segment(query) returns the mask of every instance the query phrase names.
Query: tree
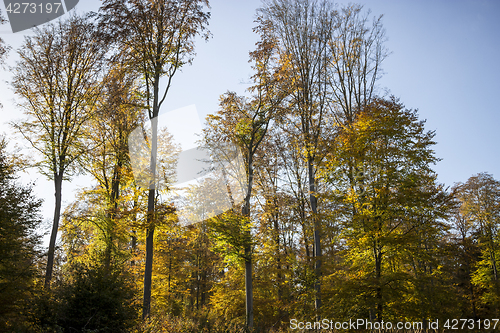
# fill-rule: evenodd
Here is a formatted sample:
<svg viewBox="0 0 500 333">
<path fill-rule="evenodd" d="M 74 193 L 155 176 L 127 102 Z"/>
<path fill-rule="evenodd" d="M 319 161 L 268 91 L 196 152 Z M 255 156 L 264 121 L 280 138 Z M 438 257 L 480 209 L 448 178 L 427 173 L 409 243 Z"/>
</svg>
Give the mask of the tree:
<svg viewBox="0 0 500 333">
<path fill-rule="evenodd" d="M 62 184 L 75 170 L 75 162 L 86 148 L 82 143 L 83 128 L 90 118 L 101 88 L 101 69 L 106 49 L 96 36 L 95 25 L 84 17 L 70 16 L 68 20 L 46 25 L 41 29 L 35 28 L 35 36 L 28 36 L 18 52 L 20 60 L 13 69 L 14 75 L 12 83 L 15 94 L 21 98 L 20 105 L 29 119 L 12 124 L 43 158 L 38 164 L 41 173 L 54 181 L 55 193 L 55 209 L 48 253 L 45 283 L 46 288 L 50 288 L 54 259 L 54 253 L 61 211 Z"/>
<path fill-rule="evenodd" d="M 304 174 L 304 168 L 295 168 L 292 166 L 304 165 L 302 157 L 298 155 L 291 142 L 287 142 L 290 138 L 277 126 L 273 126 L 270 130 L 268 137 L 263 143 L 256 168 L 257 172 L 255 182 L 256 190 L 254 209 L 258 223 L 255 232 L 256 271 L 258 278 L 256 282 L 256 305 L 257 314 L 261 314 L 259 321 L 265 325 L 277 327 L 286 325 L 290 318 L 297 318 L 300 312 L 311 314 L 310 302 L 305 300 L 315 296 L 310 293 L 306 296 L 301 291 L 314 289 L 314 281 L 303 279 L 311 270 L 309 269 L 310 259 L 305 249 L 309 247 L 311 228 L 305 227 L 305 218 L 307 202 L 307 190 L 296 184 L 302 182 Z M 302 173 L 297 181 L 295 172 Z"/>
<path fill-rule="evenodd" d="M 191 62 L 194 51 L 194 38 L 206 28 L 210 14 L 204 11 L 204 5 L 208 6 L 208 0 L 186 0 L 182 1 L 170 0 L 129 0 L 125 1 L 105 0 L 100 9 L 101 28 L 107 30 L 111 38 L 116 40 L 126 56 L 126 61 L 136 67 L 143 78 L 146 92 L 145 96 L 149 118 L 152 125 L 152 138 L 150 168 L 151 177 L 148 198 L 148 226 L 146 244 L 146 263 L 144 275 L 144 293 L 143 318 L 148 317 L 150 312 L 154 232 L 155 228 L 153 218 L 155 209 L 157 142 L 157 117 L 171 85 L 173 77 L 179 68 Z M 167 83 L 162 89 L 159 82 L 162 77 L 166 77 Z"/>
<path fill-rule="evenodd" d="M 257 44 L 257 49 L 250 53 L 251 59 L 255 62 L 254 67 L 255 72 L 253 79 L 255 83 L 249 90 L 255 94 L 250 100 L 230 92 L 222 96 L 220 105 L 221 109 L 216 115 L 207 117 L 208 128 L 205 132 L 205 140 L 208 146 L 213 142 L 226 142 L 235 143 L 242 152 L 245 164 L 245 184 L 243 204 L 241 208 L 241 215 L 246 225 L 244 227 L 246 240 L 244 246 L 246 305 L 246 324 L 249 329 L 253 328 L 253 295 L 252 272 L 252 238 L 250 225 L 252 192 L 254 185 L 254 170 L 257 153 L 261 144 L 265 138 L 271 121 L 276 118 L 281 109 L 280 103 L 287 94 L 287 90 L 282 79 L 287 69 L 286 65 L 276 65 L 277 60 L 274 53 L 275 42 L 272 38 L 265 38 Z M 259 30 L 263 38 L 269 32 L 262 26 Z"/>
<path fill-rule="evenodd" d="M 128 150 L 128 138 L 130 134 L 143 120 L 142 108 L 137 75 L 131 69 L 124 66 L 120 63 L 120 59 L 115 59 L 109 66 L 103 86 L 102 92 L 96 107 L 95 116 L 86 126 L 86 143 L 95 148 L 82 156 L 80 164 L 85 171 L 93 176 L 98 183 L 98 187 L 89 191 L 89 198 L 98 195 L 99 199 L 106 203 L 103 207 L 98 207 L 105 212 L 101 217 L 105 242 L 105 266 L 110 266 L 112 253 L 115 248 L 114 242 L 119 230 L 124 231 L 123 224 L 120 229 L 119 223 L 125 224 L 127 215 L 134 209 L 127 207 L 126 198 L 122 198 L 123 194 L 127 194 L 127 184 L 129 191 L 128 195 L 133 196 L 136 191 L 130 183 L 133 179 Z"/>
<path fill-rule="evenodd" d="M 1 137 L 0 144 L 0 297 L 2 301 L 0 305 L 0 330 L 5 331 L 21 330 L 23 322 L 26 321 L 26 310 L 27 302 L 31 297 L 35 285 L 36 269 L 36 261 L 39 255 L 39 248 L 40 242 L 36 230 L 41 224 L 40 208 L 42 201 L 34 197 L 31 187 L 20 185 L 16 183 L 15 169 L 6 152 L 6 140 Z"/>
<path fill-rule="evenodd" d="M 376 99 L 359 112 L 351 126 L 341 130 L 329 157 L 328 178 L 336 190 L 331 192 L 331 199 L 340 203 L 337 219 L 341 221 L 342 228 L 340 237 L 344 244 L 341 254 L 345 263 L 345 271 L 334 273 L 345 284 L 342 288 L 346 294 L 342 297 L 358 315 L 371 317 L 380 321 L 385 318 L 399 315 L 400 300 L 414 292 L 419 295 L 418 311 L 427 312 L 420 315 L 431 316 L 433 303 L 425 303 L 423 295 L 418 289 L 425 281 L 434 279 L 439 273 L 436 257 L 436 247 L 446 228 L 443 222 L 448 216 L 451 198 L 436 182 L 436 176 L 430 166 L 437 161 L 432 150 L 434 133 L 425 131 L 423 121 L 419 121 L 415 110 L 407 110 L 395 97 L 388 100 Z M 355 175 L 357 181 L 351 182 L 351 167 L 362 172 Z M 417 290 L 412 290 L 403 281 L 411 281 Z M 438 297 L 430 291 L 426 296 Z"/>
<path fill-rule="evenodd" d="M 315 288 L 315 306 L 318 317 L 321 304 L 320 280 L 321 272 L 321 260 L 320 221 L 317 215 L 317 193 L 316 170 L 318 162 L 318 150 L 321 136 L 324 129 L 324 119 L 327 109 L 327 91 L 326 78 L 328 59 L 327 49 L 331 38 L 331 33 L 333 26 L 333 13 L 330 3 L 325 0 L 318 2 L 306 0 L 270 0 L 264 2 L 264 7 L 259 10 L 259 25 L 261 29 L 268 27 L 269 33 L 276 41 L 278 45 L 275 50 L 279 55 L 280 60 L 287 63 L 290 68 L 288 82 L 291 88 L 291 92 L 289 101 L 291 112 L 287 120 L 292 122 L 300 131 L 302 145 L 302 153 L 307 162 L 307 166 L 309 189 L 309 199 L 314 229 L 314 250 L 316 279 Z"/>
<path fill-rule="evenodd" d="M 500 307 L 500 285 L 498 268 L 499 244 L 500 208 L 500 182 L 494 179 L 492 175 L 485 173 L 481 173 L 469 178 L 466 183 L 459 183 L 455 185 L 454 189 L 460 204 L 460 214 L 466 220 L 463 222 L 472 227 L 476 235 L 477 242 L 481 252 L 481 257 L 472 276 L 472 282 L 476 285 L 484 290 L 481 299 L 484 305 L 492 306 L 496 316 Z"/>
<path fill-rule="evenodd" d="M 57 290 L 60 304 L 57 310 L 58 325 L 68 332 L 72 331 L 126 332 L 133 326 L 137 319 L 138 306 L 135 295 L 136 281 L 132 281 L 130 272 L 122 265 L 113 265 L 107 267 L 98 261 L 85 264 L 73 262 L 68 268 L 65 280 Z"/>
<path fill-rule="evenodd" d="M 477 237 L 477 230 L 472 220 L 466 218 L 460 210 L 460 203 L 457 199 L 457 206 L 453 210 L 449 222 L 452 227 L 448 244 L 450 264 L 457 289 L 457 294 L 462 298 L 461 309 L 462 313 L 460 317 L 471 317 L 476 319 L 481 317 L 480 304 L 480 287 L 476 285 L 472 282 L 472 276 L 479 261 L 480 261 L 481 253 Z M 457 198 L 456 188 L 452 188 L 452 193 Z"/>
<path fill-rule="evenodd" d="M 332 38 L 328 44 L 328 53 L 327 78 L 330 89 L 330 107 L 336 116 L 338 124 L 348 125 L 355 120 L 355 115 L 368 105 L 376 96 L 376 84 L 382 73 L 381 64 L 389 54 L 384 45 L 386 38 L 384 29 L 382 25 L 382 15 L 369 21 L 370 10 L 363 14 L 363 5 L 351 4 L 340 9 L 335 15 L 333 27 Z"/>
<path fill-rule="evenodd" d="M 208 143 L 216 141 L 218 142 L 228 140 L 236 143 L 241 150 L 245 161 L 245 180 L 244 201 L 241 208 L 241 218 L 244 222 L 241 227 L 245 230 L 244 235 L 244 253 L 243 257 L 245 264 L 245 284 L 246 296 L 245 300 L 246 308 L 246 323 L 249 328 L 253 328 L 253 296 L 252 273 L 252 251 L 251 230 L 249 229 L 251 208 L 250 201 L 252 196 L 252 192 L 254 177 L 254 167 L 255 155 L 260 144 L 264 138 L 270 122 L 272 112 L 266 108 L 265 104 L 255 100 L 248 102 L 242 97 L 236 96 L 236 93 L 228 93 L 221 97 L 221 110 L 217 115 L 208 117 L 208 129 L 205 133 L 205 139 Z"/>
</svg>

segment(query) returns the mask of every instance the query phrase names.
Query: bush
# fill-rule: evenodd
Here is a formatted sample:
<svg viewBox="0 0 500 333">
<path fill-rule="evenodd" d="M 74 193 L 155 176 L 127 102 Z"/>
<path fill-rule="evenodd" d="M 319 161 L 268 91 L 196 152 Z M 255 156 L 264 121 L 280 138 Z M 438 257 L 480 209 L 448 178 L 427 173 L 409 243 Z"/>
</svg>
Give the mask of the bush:
<svg viewBox="0 0 500 333">
<path fill-rule="evenodd" d="M 137 304 L 134 300 L 135 296 L 135 291 L 129 275 L 126 271 L 121 270 L 117 267 L 107 268 L 101 265 L 95 266 L 89 266 L 77 263 L 72 269 L 71 279 L 60 287 L 60 304 L 58 324 L 63 328 L 64 332 L 125 332 L 136 323 L 138 311 Z"/>
</svg>

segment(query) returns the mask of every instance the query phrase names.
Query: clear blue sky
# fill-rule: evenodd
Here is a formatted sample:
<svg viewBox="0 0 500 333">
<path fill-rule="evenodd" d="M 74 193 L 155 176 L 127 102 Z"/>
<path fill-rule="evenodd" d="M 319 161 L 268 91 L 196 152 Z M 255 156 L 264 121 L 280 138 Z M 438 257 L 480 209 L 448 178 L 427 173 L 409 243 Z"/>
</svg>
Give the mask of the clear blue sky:
<svg viewBox="0 0 500 333">
<path fill-rule="evenodd" d="M 386 88 L 409 108 L 418 108 L 421 119 L 427 119 L 427 129 L 436 131 L 436 155 L 444 159 L 435 166 L 440 182 L 450 185 L 483 171 L 491 173 L 498 179 L 500 175 L 500 129 L 496 128 L 500 120 L 500 107 L 496 97 L 500 94 L 500 1 L 495 0 L 417 1 L 410 0 L 374 1 L 356 1 L 372 11 L 372 15 L 384 14 L 383 22 L 388 38 L 386 46 L 392 52 L 383 65 L 385 74 L 379 83 L 382 88 Z M 210 28 L 213 36 L 207 43 L 201 41 L 197 43 L 197 55 L 192 66 L 186 67 L 176 75 L 163 112 L 194 104 L 202 116 L 217 111 L 219 95 L 230 89 L 243 94 L 251 72 L 247 53 L 254 48 L 257 37 L 252 31 L 254 25 L 255 11 L 260 5 L 260 0 L 212 0 Z M 11 131 L 5 123 L 13 119 L 22 117 L 21 111 L 13 106 L 13 95 L 2 81 L 0 99 L 4 107 L 0 111 L 0 132 L 9 135 Z M 39 183 L 39 196 L 45 198 L 44 217 L 51 218 L 53 209 L 53 186 L 32 172 L 31 177 Z M 15 48 L 23 41 L 23 33 L 12 34 L 9 27 L 5 25 L 0 28 L 0 35 Z M 66 204 L 72 201 L 74 188 L 79 185 L 87 186 L 83 180 L 63 184 L 63 195 Z M 100 0 L 82 0 L 76 8 L 81 12 L 98 9 Z M 10 77 L 7 69 L 2 74 L 3 82 Z M 13 64 L 16 57 L 12 51 L 8 63 Z"/>
</svg>

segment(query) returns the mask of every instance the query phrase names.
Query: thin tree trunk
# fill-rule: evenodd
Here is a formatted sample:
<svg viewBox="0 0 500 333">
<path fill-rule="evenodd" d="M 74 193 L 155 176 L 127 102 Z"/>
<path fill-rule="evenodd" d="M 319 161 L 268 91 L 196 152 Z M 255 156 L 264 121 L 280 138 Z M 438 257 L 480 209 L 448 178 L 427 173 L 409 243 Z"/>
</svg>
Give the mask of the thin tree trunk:
<svg viewBox="0 0 500 333">
<path fill-rule="evenodd" d="M 281 261 L 281 249 L 280 244 L 279 231 L 278 218 L 275 216 L 273 216 L 273 222 L 275 233 L 275 234 L 276 258 L 277 262 L 276 263 L 277 272 L 278 288 L 278 300 L 280 301 L 282 300 L 283 292 L 283 283 Z M 276 201 L 274 207 L 277 207 Z M 280 312 L 281 314 L 282 310 L 280 307 Z"/>
<path fill-rule="evenodd" d="M 247 329 L 252 330 L 253 328 L 254 313 L 253 312 L 253 292 L 252 269 L 252 265 L 251 230 L 247 230 L 246 235 L 247 241 L 245 245 L 245 285 L 246 307 L 246 323 Z M 250 217 L 250 204 L 251 192 L 253 184 L 253 154 L 249 152 L 248 165 L 248 181 L 247 194 L 245 198 L 245 202 L 241 212 L 243 216 L 249 219 Z"/>
<path fill-rule="evenodd" d="M 498 313 L 499 307 L 498 302 L 499 304 L 498 298 L 500 295 L 500 288 L 498 278 L 498 273 L 494 251 L 492 248 L 490 251 L 490 256 L 492 267 L 494 280 L 496 293 L 497 299 L 494 306 L 495 308 L 495 315 L 499 314 Z"/>
<path fill-rule="evenodd" d="M 199 300 L 200 296 L 201 280 L 200 272 L 201 270 L 200 255 L 198 252 L 197 257 L 197 262 L 196 281 L 196 309 L 199 310 Z"/>
<path fill-rule="evenodd" d="M 382 250 L 380 246 L 380 239 L 375 239 L 373 242 L 373 252 L 375 263 L 375 273 L 376 285 L 375 289 L 376 305 L 376 313 L 377 321 L 380 322 L 382 321 L 382 312 L 383 308 L 382 291 L 382 283 L 381 279 L 382 271 L 381 273 L 382 267 Z M 377 232 L 379 236 L 382 232 L 381 222 L 377 221 L 378 226 L 377 227 Z"/>
<path fill-rule="evenodd" d="M 247 326 L 250 331 L 253 327 L 253 295 L 252 266 L 251 249 L 251 245 L 245 245 L 245 278 L 246 300 L 246 316 Z"/>
<path fill-rule="evenodd" d="M 136 254 L 137 242 L 136 230 L 132 230 L 132 234 L 130 242 L 132 259 L 131 262 L 131 266 L 135 266 L 135 259 L 134 259 Z M 137 220 L 137 212 L 134 210 L 137 208 L 138 204 L 138 199 L 135 195 L 134 199 L 134 203 L 133 205 L 134 211 L 133 218 L 134 225 Z"/>
<path fill-rule="evenodd" d="M 376 253 L 376 264 L 375 262 L 376 269 L 376 279 L 377 283 L 376 288 L 376 298 L 377 302 L 376 307 L 376 313 L 377 321 L 380 322 L 382 321 L 382 311 L 383 307 L 382 298 L 381 277 L 381 263 L 382 259 L 380 253 Z"/>
<path fill-rule="evenodd" d="M 137 244 L 137 240 L 136 231 L 134 230 L 132 230 L 132 234 L 130 242 L 131 252 L 132 258 L 131 263 L 130 261 L 131 266 L 135 266 L 135 262 L 134 258 L 135 258 Z"/>
<path fill-rule="evenodd" d="M 106 272 L 107 270 L 108 272 L 111 265 L 111 260 L 113 248 L 113 242 L 114 238 L 113 235 L 115 228 L 115 221 L 118 208 L 118 203 L 120 191 L 121 173 L 122 163 L 120 157 L 118 157 L 118 161 L 114 168 L 111 190 L 110 199 L 110 210 L 108 214 L 109 222 L 108 226 L 107 235 L 105 254 L 105 259 L 104 263 Z"/>
<path fill-rule="evenodd" d="M 63 178 L 62 173 L 54 176 L 55 194 L 55 206 L 53 224 L 49 245 L 47 264 L 46 270 L 45 283 L 45 289 L 50 289 L 50 284 L 52 277 L 53 268 L 55 252 L 55 247 L 58 230 L 59 223 L 60 219 L 61 206 L 62 196 L 62 184 Z"/>
<path fill-rule="evenodd" d="M 148 225 L 146 243 L 146 256 L 144 276 L 144 282 L 143 305 L 143 314 L 142 316 L 145 320 L 150 314 L 151 299 L 152 281 L 152 275 L 153 253 L 153 248 L 154 232 L 155 228 L 153 224 L 154 204 L 154 189 L 150 189 L 148 199 Z"/>
<path fill-rule="evenodd" d="M 156 183 L 157 140 L 157 124 L 158 126 L 157 118 L 153 118 L 151 121 L 152 129 L 152 136 L 151 159 L 150 165 L 151 175 L 150 187 L 148 195 L 147 231 L 146 246 L 146 256 L 144 276 L 143 312 L 143 319 L 149 317 L 150 313 L 151 300 L 152 280 L 153 257 L 154 241 L 154 233 L 155 229 L 154 222 L 155 205 Z M 155 103 L 157 98 L 157 94 L 155 90 Z M 157 116 L 158 112 L 156 111 L 152 115 Z"/>
<path fill-rule="evenodd" d="M 315 269 L 316 278 L 315 285 L 315 305 L 316 315 L 319 316 L 319 312 L 321 307 L 321 284 L 320 280 L 321 276 L 321 257 L 322 255 L 320 237 L 320 225 L 319 220 L 317 216 L 317 203 L 315 183 L 314 174 L 314 167 L 310 158 L 309 157 L 308 164 L 309 185 L 310 193 L 310 200 L 313 217 L 314 231 L 314 247 Z"/>
</svg>

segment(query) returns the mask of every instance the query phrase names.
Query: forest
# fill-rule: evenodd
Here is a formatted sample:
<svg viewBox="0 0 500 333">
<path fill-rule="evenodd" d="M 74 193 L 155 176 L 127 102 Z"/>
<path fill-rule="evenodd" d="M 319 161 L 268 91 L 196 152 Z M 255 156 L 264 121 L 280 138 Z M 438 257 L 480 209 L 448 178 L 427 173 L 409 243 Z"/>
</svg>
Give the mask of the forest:
<svg viewBox="0 0 500 333">
<path fill-rule="evenodd" d="M 9 136 L 0 137 L 0 332 L 271 332 L 309 332 L 314 330 L 298 323 L 368 321 L 375 323 L 420 322 L 427 326 L 431 322 L 449 323 L 454 318 L 466 320 L 475 329 L 497 330 L 500 306 L 500 283 L 497 263 L 500 259 L 500 182 L 485 171 L 448 187 L 438 182 L 434 166 L 441 158 L 435 154 L 435 131 L 426 129 L 425 120 L 396 96 L 384 94 L 378 84 L 388 51 L 382 16 L 374 16 L 359 4 L 339 5 L 329 0 L 264 0 L 257 11 L 254 32 L 260 37 L 248 59 L 252 66 L 251 86 L 243 96 L 229 90 L 220 92 L 219 109 L 206 117 L 198 149 L 184 152 L 159 119 L 170 90 L 182 68 L 195 61 L 195 44 L 211 37 L 209 0 L 103 0 L 98 12 L 71 14 L 39 27 L 15 51 L 20 59 L 11 68 L 11 84 L 22 120 L 10 122 L 11 130 L 31 147 L 35 161 L 12 149 Z M 22 184 L 20 174 L 29 167 L 52 181 L 55 201 L 49 244 L 43 244 L 40 232 L 42 198 L 35 197 L 32 184 Z M 63 186 L 82 173 L 93 179 L 69 204 L 64 205 Z M 186 183 L 178 179 L 192 153 L 191 165 L 203 165 L 203 174 Z M 356 331 L 349 327 L 313 327 L 324 332 Z M 10 47 L 0 40 L 0 60 L 4 65 Z"/>
</svg>

